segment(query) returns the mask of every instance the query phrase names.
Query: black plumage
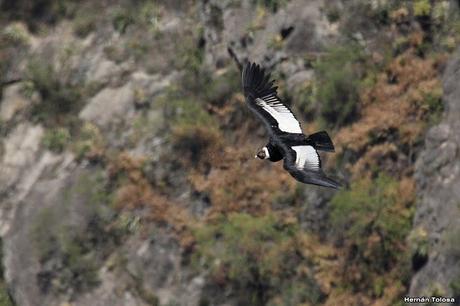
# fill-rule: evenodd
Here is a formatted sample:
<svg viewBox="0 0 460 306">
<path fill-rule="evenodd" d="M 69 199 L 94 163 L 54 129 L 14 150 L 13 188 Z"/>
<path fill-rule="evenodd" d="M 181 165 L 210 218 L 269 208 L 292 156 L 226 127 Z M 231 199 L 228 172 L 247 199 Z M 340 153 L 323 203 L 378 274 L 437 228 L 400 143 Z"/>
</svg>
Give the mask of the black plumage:
<svg viewBox="0 0 460 306">
<path fill-rule="evenodd" d="M 247 63 L 242 72 L 242 81 L 243 89 L 247 104 L 253 113 L 264 123 L 269 135 L 269 143 L 255 156 L 264 159 L 268 159 L 274 162 L 284 159 L 284 169 L 288 171 L 294 178 L 303 183 L 335 188 L 341 187 L 339 183 L 325 175 L 321 168 L 321 161 L 319 156 L 317 150 L 332 152 L 334 151 L 334 146 L 327 132 L 321 131 L 307 136 L 303 134 L 300 124 L 288 106 L 283 103 L 277 95 L 277 87 L 273 85 L 274 81 L 270 79 L 270 74 L 265 72 L 265 70 L 255 63 Z"/>
</svg>

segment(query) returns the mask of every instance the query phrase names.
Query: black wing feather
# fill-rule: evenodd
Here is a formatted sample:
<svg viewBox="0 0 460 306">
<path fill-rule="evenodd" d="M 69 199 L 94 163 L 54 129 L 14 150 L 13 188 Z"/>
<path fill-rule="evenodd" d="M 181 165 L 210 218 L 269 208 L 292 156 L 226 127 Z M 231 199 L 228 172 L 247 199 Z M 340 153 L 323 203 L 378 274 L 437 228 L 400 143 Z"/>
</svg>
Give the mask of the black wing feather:
<svg viewBox="0 0 460 306">
<path fill-rule="evenodd" d="M 269 107 L 273 108 L 273 111 L 280 112 L 280 108 L 282 109 L 280 114 L 290 112 L 293 118 L 299 126 L 299 130 L 301 133 L 300 125 L 295 117 L 289 107 L 282 103 L 277 94 L 278 87 L 274 85 L 274 80 L 270 80 L 271 75 L 258 65 L 254 63 L 247 63 L 242 72 L 242 82 L 245 98 L 250 108 L 264 123 L 270 134 L 276 133 L 280 132 L 279 124 L 273 116 L 256 103 L 256 99 L 261 99 L 265 101 Z"/>
<path fill-rule="evenodd" d="M 273 87 L 274 80 L 270 81 L 270 74 L 265 72 L 260 66 L 254 63 L 248 63 L 245 67 L 243 71 L 243 86 L 245 95 L 250 95 L 252 99 L 259 98 L 272 94 L 277 95 L 277 87 Z"/>
</svg>

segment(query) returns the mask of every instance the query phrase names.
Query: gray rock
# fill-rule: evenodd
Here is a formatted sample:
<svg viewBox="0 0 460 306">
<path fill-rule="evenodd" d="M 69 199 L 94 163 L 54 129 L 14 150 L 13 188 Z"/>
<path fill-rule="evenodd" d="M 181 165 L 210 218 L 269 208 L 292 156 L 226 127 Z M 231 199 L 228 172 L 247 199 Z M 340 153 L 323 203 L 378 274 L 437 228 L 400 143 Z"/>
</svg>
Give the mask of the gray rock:
<svg viewBox="0 0 460 306">
<path fill-rule="evenodd" d="M 116 270 L 109 269 L 107 265 L 96 266 L 97 271 L 98 283 L 93 287 L 74 295 L 75 290 L 82 290 L 71 286 L 76 279 L 70 278 L 71 283 L 61 283 L 69 278 L 56 278 L 57 273 L 68 273 L 65 258 L 61 258 L 60 249 L 55 247 L 51 237 L 67 237 L 61 235 L 92 235 L 88 232 L 88 227 L 95 222 L 95 216 L 101 216 L 110 215 L 109 208 L 100 203 L 94 202 L 94 194 L 97 190 L 96 172 L 91 170 L 78 167 L 73 163 L 73 158 L 48 154 L 41 158 L 40 164 L 46 164 L 42 169 L 40 180 L 36 182 L 23 199 L 18 208 L 10 229 L 4 237 L 4 252 L 5 278 L 18 305 L 30 306 L 49 305 L 62 305 L 70 301 L 72 305 L 81 306 L 86 305 L 143 306 L 148 304 L 133 290 L 133 281 L 131 277 Z M 100 237 L 101 233 L 95 233 L 99 242 L 94 249 L 89 250 L 92 254 L 91 260 L 101 260 L 101 254 L 111 251 L 103 248 L 110 247 L 109 236 Z M 43 250 L 52 246 L 51 253 L 44 253 L 49 258 L 43 261 Z M 89 277 L 82 274 L 77 281 L 85 281 L 84 277 Z"/>
<path fill-rule="evenodd" d="M 322 0 L 307 1 L 296 0 L 290 2 L 273 15 L 268 14 L 263 18 L 257 15 L 257 11 L 251 1 L 243 1 L 239 6 L 227 1 L 206 1 L 202 8 L 200 17 L 205 25 L 204 34 L 206 41 L 205 63 L 209 66 L 219 66 L 219 62 L 228 60 L 227 47 L 231 46 L 238 58 L 259 62 L 268 67 L 272 67 L 281 62 L 293 56 L 319 52 L 336 39 L 338 32 L 336 25 L 329 23 L 321 9 L 327 4 Z M 276 47 L 274 41 L 283 35 L 281 45 Z"/>
<path fill-rule="evenodd" d="M 134 95 L 133 88 L 131 83 L 128 83 L 123 86 L 118 88 L 105 88 L 90 100 L 80 113 L 79 116 L 81 119 L 89 121 L 97 125 L 102 128 L 107 128 L 110 123 L 119 122 L 125 120 L 128 114 L 133 112 L 134 104 Z"/>
<path fill-rule="evenodd" d="M 103 58 L 102 53 L 99 53 L 98 56 L 94 56 L 91 60 L 87 74 L 87 80 L 90 82 L 94 82 L 107 83 L 114 79 L 119 78 L 122 73 L 123 73 L 124 69 L 119 65 L 107 59 Z"/>
<path fill-rule="evenodd" d="M 4 249 L 5 279 L 9 284 L 16 302 L 20 305 L 50 305 L 54 304 L 50 300 L 46 301 L 46 297 L 41 293 L 37 283 L 37 275 L 40 270 L 40 265 L 38 261 L 36 249 L 34 248 L 39 241 L 34 239 L 32 233 L 34 233 L 34 219 L 41 211 L 54 205 L 60 206 L 62 203 L 58 197 L 59 192 L 63 186 L 64 182 L 62 175 L 62 171 L 67 168 L 69 164 L 65 157 L 59 157 L 46 152 L 38 161 L 28 172 L 39 174 L 32 176 L 36 178 L 22 197 L 13 199 L 17 208 L 8 230 L 4 237 Z M 58 165 L 58 173 L 55 178 L 47 180 L 37 180 L 37 178 L 54 169 Z M 56 224 L 49 224 L 50 230 L 55 229 L 57 231 Z"/>
<path fill-rule="evenodd" d="M 305 199 L 305 203 L 302 210 L 299 215 L 299 220 L 302 228 L 308 231 L 318 234 L 321 238 L 325 238 L 326 236 L 330 234 L 330 229 L 327 222 L 329 215 L 330 209 L 329 200 L 335 195 L 328 190 L 321 188 L 307 186 L 303 188 L 303 192 Z"/>
<path fill-rule="evenodd" d="M 18 83 L 3 88 L 3 97 L 0 103 L 0 121 L 6 122 L 12 119 L 15 114 L 19 111 L 22 110 L 30 104 L 29 100 L 21 94 L 21 90 L 22 84 Z"/>
<path fill-rule="evenodd" d="M 4 193 L 14 186 L 16 190 L 24 185 L 29 186 L 31 177 L 31 169 L 35 166 L 40 149 L 41 139 L 44 132 L 42 126 L 34 126 L 28 123 L 21 123 L 3 140 L 4 153 L 0 162 L 0 194 Z M 27 187 L 22 191 L 27 193 Z"/>
<path fill-rule="evenodd" d="M 444 94 L 443 98 L 446 109 L 444 118 L 440 124 L 430 129 L 425 140 L 425 148 L 417 160 L 415 170 L 415 177 L 418 187 L 418 201 L 414 221 L 414 229 L 421 229 L 428 234 L 428 261 L 412 278 L 409 295 L 418 296 L 432 293 L 434 289 L 440 290 L 446 297 L 452 294 L 450 283 L 460 277 L 460 256 L 452 252 L 452 248 L 459 248 L 451 243 L 451 235 L 460 235 L 460 152 L 459 148 L 460 136 L 458 132 L 460 128 L 460 89 L 458 85 L 460 81 L 460 50 L 448 64 L 443 78 Z"/>
<path fill-rule="evenodd" d="M 181 249 L 174 238 L 162 229 L 156 229 L 148 240 L 131 239 L 126 245 L 126 249 L 127 257 L 130 258 L 127 268 L 136 279 L 141 279 L 145 290 L 149 292 L 153 292 L 159 299 L 161 305 L 175 304 L 187 306 L 193 306 L 198 305 L 201 295 L 202 288 L 205 284 L 203 276 L 197 275 L 191 272 L 189 268 L 182 265 L 182 253 Z"/>
</svg>

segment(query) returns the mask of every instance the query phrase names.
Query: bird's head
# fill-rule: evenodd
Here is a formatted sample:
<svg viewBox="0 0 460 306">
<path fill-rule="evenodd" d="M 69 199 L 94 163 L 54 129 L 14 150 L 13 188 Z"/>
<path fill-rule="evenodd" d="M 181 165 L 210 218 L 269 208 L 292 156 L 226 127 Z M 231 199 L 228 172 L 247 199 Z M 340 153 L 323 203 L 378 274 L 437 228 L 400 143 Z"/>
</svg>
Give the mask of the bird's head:
<svg viewBox="0 0 460 306">
<path fill-rule="evenodd" d="M 267 147 L 263 147 L 263 148 L 259 150 L 255 156 L 255 158 L 264 159 L 269 159 L 270 157 L 270 155 Z"/>
</svg>

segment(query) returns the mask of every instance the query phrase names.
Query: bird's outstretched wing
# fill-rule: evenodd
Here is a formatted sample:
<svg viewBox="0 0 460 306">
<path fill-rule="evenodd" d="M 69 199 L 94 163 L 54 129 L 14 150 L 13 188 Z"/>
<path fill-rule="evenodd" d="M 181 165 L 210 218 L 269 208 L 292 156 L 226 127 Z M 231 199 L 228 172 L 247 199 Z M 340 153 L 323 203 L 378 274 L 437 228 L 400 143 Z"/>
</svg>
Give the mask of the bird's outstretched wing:
<svg viewBox="0 0 460 306">
<path fill-rule="evenodd" d="M 321 168 L 321 161 L 317 151 L 313 146 L 308 145 L 294 146 L 290 147 L 286 144 L 282 144 L 285 158 L 284 159 L 284 168 L 295 178 L 299 181 L 305 183 L 338 189 L 341 185 L 339 183 L 325 175 Z"/>
<path fill-rule="evenodd" d="M 242 72 L 242 83 L 246 100 L 250 108 L 264 123 L 268 130 L 269 134 L 273 134 L 278 132 L 297 133 L 302 133 L 301 127 L 299 122 L 295 117 L 291 110 L 281 101 L 277 95 L 277 87 L 273 85 L 274 81 L 270 79 L 270 74 L 265 72 L 259 65 L 252 63 L 247 63 Z"/>
</svg>

